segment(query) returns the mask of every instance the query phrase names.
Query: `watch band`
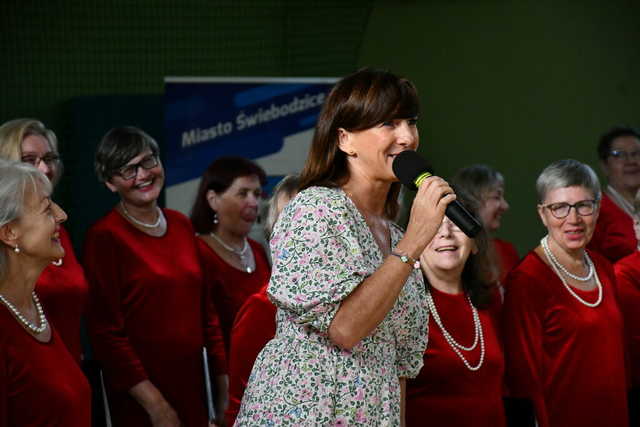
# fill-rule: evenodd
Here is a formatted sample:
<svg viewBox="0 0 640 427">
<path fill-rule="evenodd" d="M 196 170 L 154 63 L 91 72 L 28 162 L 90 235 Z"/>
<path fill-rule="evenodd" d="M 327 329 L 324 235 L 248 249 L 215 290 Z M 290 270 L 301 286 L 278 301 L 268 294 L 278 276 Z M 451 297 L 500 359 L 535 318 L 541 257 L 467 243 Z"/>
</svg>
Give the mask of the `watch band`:
<svg viewBox="0 0 640 427">
<path fill-rule="evenodd" d="M 414 269 L 420 269 L 420 261 L 413 258 L 407 255 L 393 251 L 392 250 L 391 255 L 398 257 L 402 262 L 407 264 L 411 266 Z"/>
</svg>

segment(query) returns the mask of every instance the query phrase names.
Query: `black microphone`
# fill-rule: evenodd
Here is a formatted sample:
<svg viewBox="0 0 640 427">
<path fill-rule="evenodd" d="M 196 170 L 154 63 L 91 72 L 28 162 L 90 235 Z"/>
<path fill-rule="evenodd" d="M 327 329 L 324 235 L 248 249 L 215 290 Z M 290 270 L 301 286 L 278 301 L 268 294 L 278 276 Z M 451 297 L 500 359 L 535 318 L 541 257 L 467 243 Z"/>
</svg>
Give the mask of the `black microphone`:
<svg viewBox="0 0 640 427">
<path fill-rule="evenodd" d="M 432 175 L 429 171 L 429 165 L 417 152 L 408 150 L 397 155 L 393 162 L 392 167 L 394 173 L 401 183 L 410 189 L 416 191 L 423 181 Z M 455 200 L 448 204 L 445 211 L 446 216 L 468 236 L 472 238 L 476 236 L 482 228 L 481 223 L 471 214 L 465 209 L 463 205 Z"/>
</svg>

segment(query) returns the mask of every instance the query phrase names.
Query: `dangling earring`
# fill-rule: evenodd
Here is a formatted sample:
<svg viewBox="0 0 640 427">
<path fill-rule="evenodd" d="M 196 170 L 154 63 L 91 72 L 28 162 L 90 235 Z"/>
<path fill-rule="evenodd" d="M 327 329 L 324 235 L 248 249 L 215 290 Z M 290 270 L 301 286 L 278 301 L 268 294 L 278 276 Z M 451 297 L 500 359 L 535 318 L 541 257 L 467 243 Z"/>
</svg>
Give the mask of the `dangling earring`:
<svg viewBox="0 0 640 427">
<path fill-rule="evenodd" d="M 213 220 L 213 224 L 216 224 L 216 226 L 219 222 L 218 216 L 217 213 L 218 212 L 214 212 Z"/>
<path fill-rule="evenodd" d="M 20 247 L 19 249 L 18 245 L 16 245 L 13 250 L 16 253 L 20 253 Z"/>
</svg>

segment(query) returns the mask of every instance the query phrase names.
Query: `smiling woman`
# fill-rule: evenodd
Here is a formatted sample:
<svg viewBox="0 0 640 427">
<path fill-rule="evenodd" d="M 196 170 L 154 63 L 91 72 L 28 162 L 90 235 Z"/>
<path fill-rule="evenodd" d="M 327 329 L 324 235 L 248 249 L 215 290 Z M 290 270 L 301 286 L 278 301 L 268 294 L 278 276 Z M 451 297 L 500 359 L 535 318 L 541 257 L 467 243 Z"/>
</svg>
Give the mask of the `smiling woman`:
<svg viewBox="0 0 640 427">
<path fill-rule="evenodd" d="M 266 182 L 266 175 L 263 169 L 250 160 L 238 157 L 222 157 L 212 162 L 203 174 L 191 214 L 191 219 L 195 229 L 199 235 L 198 244 L 212 292 L 212 303 L 217 307 L 227 350 L 230 344 L 230 332 L 237 312 L 247 299 L 266 285 L 270 274 L 270 269 L 267 257 L 261 244 L 247 237 L 257 218 L 259 202 L 262 196 L 262 187 Z"/>
<path fill-rule="evenodd" d="M 309 154 L 300 178 L 300 192 L 284 209 L 274 228 L 270 242 L 274 263 L 268 289 L 268 297 L 277 307 L 277 333 L 256 359 L 236 422 L 238 426 L 256 425 L 256 419 L 272 425 L 402 425 L 406 378 L 416 376 L 421 368 L 426 341 L 427 312 L 425 289 L 415 262 L 438 228 L 448 203 L 455 199 L 453 189 L 439 177 L 430 177 L 419 189 L 414 202 L 406 234 L 393 222 L 399 209 L 398 198 L 400 185 L 392 170 L 393 158 L 402 151 L 417 149 L 419 141 L 416 119 L 419 110 L 417 93 L 412 83 L 387 71 L 362 69 L 340 80 L 330 92 L 318 120 Z"/>
<path fill-rule="evenodd" d="M 593 234 L 599 214 L 600 186 L 597 177 L 591 168 L 575 160 L 562 160 L 549 165 L 539 176 L 536 184 L 539 198 L 538 213 L 548 232 L 539 246 L 529 253 L 507 278 L 503 318 L 508 387 L 514 397 L 532 401 L 539 426 L 592 427 L 604 425 L 622 427 L 627 426 L 627 411 L 625 361 L 622 320 L 617 301 L 616 283 L 611 264 L 600 254 L 585 249 Z"/>
<path fill-rule="evenodd" d="M 114 128 L 104 136 L 97 150 L 95 163 L 97 175 L 109 189 L 120 196 L 120 203 L 89 230 L 85 245 L 85 264 L 91 287 L 90 333 L 97 359 L 103 364 L 114 425 L 151 426 L 206 425 L 208 417 L 205 405 L 205 383 L 203 378 L 202 347 L 207 347 L 218 384 L 225 384 L 226 362 L 218 319 L 207 303 L 209 290 L 199 258 L 196 239 L 189 220 L 178 212 L 158 207 L 157 200 L 164 184 L 164 172 L 157 143 L 148 134 L 134 127 Z M 220 385 L 219 399 L 224 400 L 226 389 Z M 224 408 L 220 402 L 216 402 L 220 416 Z"/>
<path fill-rule="evenodd" d="M 55 325 L 49 324 L 46 313 L 39 301 L 36 291 L 36 282 L 41 273 L 51 262 L 64 256 L 65 252 L 60 240 L 60 224 L 68 218 L 62 209 L 50 199 L 51 184 L 43 173 L 28 165 L 0 160 L 0 331 L 0 426 L 42 426 L 54 424 L 75 427 L 84 427 L 90 424 L 91 393 L 87 381 L 58 334 Z M 38 410 L 33 410 L 33 402 L 38 402 Z"/>
</svg>

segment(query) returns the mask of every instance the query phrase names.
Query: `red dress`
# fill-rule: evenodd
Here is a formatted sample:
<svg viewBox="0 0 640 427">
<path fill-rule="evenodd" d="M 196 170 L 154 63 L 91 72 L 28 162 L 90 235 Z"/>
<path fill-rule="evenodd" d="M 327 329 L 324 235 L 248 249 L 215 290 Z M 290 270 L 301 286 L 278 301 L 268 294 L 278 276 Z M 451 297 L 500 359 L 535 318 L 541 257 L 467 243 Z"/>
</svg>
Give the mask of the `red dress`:
<svg viewBox="0 0 640 427">
<path fill-rule="evenodd" d="M 633 219 L 624 211 L 614 203 L 606 193 L 603 193 L 598 220 L 596 226 L 594 233 L 588 247 L 590 249 L 598 252 L 610 260 L 612 263 L 636 251 L 638 244 L 635 233 Z"/>
<path fill-rule="evenodd" d="M 636 252 L 618 261 L 615 266 L 615 272 L 618 285 L 619 301 L 620 306 L 625 322 L 625 329 L 630 357 L 630 368 L 633 387 L 640 387 L 640 252 Z"/>
<path fill-rule="evenodd" d="M 91 289 L 90 331 L 96 357 L 103 365 L 108 386 L 113 426 L 150 426 L 148 414 L 127 392 L 130 388 L 148 378 L 159 390 L 174 409 L 185 426 L 206 426 L 207 420 L 203 374 L 202 347 L 206 346 L 209 351 L 212 376 L 227 372 L 223 342 L 215 314 L 210 311 L 208 291 L 197 249 L 196 238 L 188 219 L 179 212 L 164 209 L 167 225 L 166 235 L 159 237 L 150 236 L 135 228 L 114 209 L 89 230 L 85 246 L 85 266 Z"/>
<path fill-rule="evenodd" d="M 0 427 L 28 426 L 33 427 L 89 427 L 91 423 L 91 391 L 88 383 L 75 360 L 71 355 L 57 333 L 55 327 L 51 327 L 51 340 L 46 343 L 38 341 L 22 327 L 5 306 L 0 304 L 0 391 Z"/>
<path fill-rule="evenodd" d="M 230 342 L 231 329 L 239 309 L 250 296 L 258 292 L 268 283 L 270 275 L 270 266 L 264 250 L 260 244 L 252 239 L 248 239 L 252 251 L 254 255 L 256 267 L 255 272 L 247 273 L 232 266 L 225 261 L 202 239 L 197 239 L 205 270 L 210 283 L 213 301 L 216 306 L 224 339 L 228 350 Z"/>
<path fill-rule="evenodd" d="M 485 357 L 482 366 L 476 371 L 469 370 L 447 342 L 440 328 L 434 320 L 433 315 L 429 316 L 429 339 L 424 358 L 424 365 L 416 379 L 407 379 L 406 416 L 407 426 L 493 427 L 505 426 L 504 408 L 502 399 L 503 389 L 504 358 L 496 326 L 496 320 L 491 309 L 478 309 L 485 345 Z M 431 287 L 431 294 L 444 327 L 458 343 L 467 346 L 472 344 L 475 336 L 472 310 L 464 294 L 448 294 Z M 474 351 L 461 351 L 471 366 L 476 366 L 480 356 L 480 342 Z"/>
<path fill-rule="evenodd" d="M 540 427 L 627 427 L 626 380 L 622 317 L 616 300 L 615 279 L 612 266 L 606 259 L 596 253 L 590 252 L 603 288 L 603 299 L 597 307 L 593 308 L 584 305 L 569 293 L 553 270 L 534 252 L 530 252 L 507 279 L 505 300 L 503 308 L 503 327 L 507 374 L 506 380 L 511 396 L 532 399 Z M 584 301 L 593 302 L 597 300 L 599 290 L 585 291 L 573 289 Z"/>
<path fill-rule="evenodd" d="M 267 297 L 266 285 L 262 290 L 248 298 L 238 312 L 231 333 L 231 342 L 229 356 L 229 405 L 225 415 L 227 426 L 233 426 L 238 413 L 243 395 L 256 358 L 266 343 L 274 337 L 276 330 L 276 308 Z"/>
<path fill-rule="evenodd" d="M 509 272 L 516 267 L 520 259 L 517 251 L 513 244 L 504 240 L 495 238 L 493 240 L 495 249 L 501 264 L 500 277 L 499 279 L 501 284 L 503 284 Z"/>
<path fill-rule="evenodd" d="M 80 321 L 82 316 L 86 314 L 89 289 L 83 270 L 77 260 L 67 231 L 61 227 L 60 232 L 61 243 L 65 251 L 65 255 L 62 266 L 49 265 L 45 268 L 37 281 L 35 290 L 43 305 L 47 318 L 55 327 L 63 341 L 76 361 L 80 362 L 82 354 L 82 349 L 80 337 Z"/>
</svg>

